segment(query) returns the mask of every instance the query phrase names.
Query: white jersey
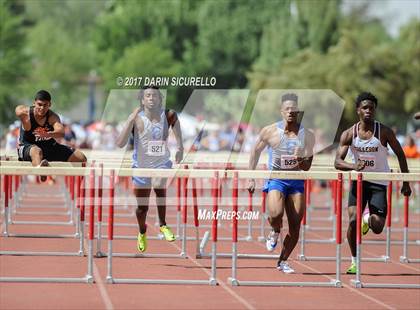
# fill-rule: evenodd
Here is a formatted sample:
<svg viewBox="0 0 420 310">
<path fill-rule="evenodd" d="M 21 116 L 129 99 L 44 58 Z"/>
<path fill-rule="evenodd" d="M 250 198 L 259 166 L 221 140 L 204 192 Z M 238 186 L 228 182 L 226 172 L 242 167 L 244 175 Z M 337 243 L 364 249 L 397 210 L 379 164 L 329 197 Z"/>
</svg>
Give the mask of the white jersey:
<svg viewBox="0 0 420 310">
<path fill-rule="evenodd" d="M 270 170 L 298 170 L 297 156 L 294 155 L 296 148 L 304 148 L 304 128 L 300 126 L 297 137 L 289 137 L 284 134 L 284 121 L 277 122 L 277 132 L 280 138 L 280 142 L 277 146 L 269 148 L 269 160 L 268 164 Z"/>
<path fill-rule="evenodd" d="M 134 130 L 134 141 L 133 164 L 133 168 L 159 168 L 167 165 L 170 160 L 170 153 L 167 145 L 168 125 L 165 110 L 161 109 L 160 122 L 154 123 L 145 115 L 143 111 L 139 113 L 137 117 L 140 117 L 143 122 L 144 126 L 143 132 L 139 134 L 137 130 Z"/>
<path fill-rule="evenodd" d="M 375 121 L 374 126 L 374 131 L 372 136 L 370 139 L 366 140 L 361 139 L 358 135 L 358 131 L 360 123 L 355 124 L 353 127 L 353 134 L 352 143 L 350 149 L 353 155 L 354 164 L 360 159 L 366 165 L 362 171 L 369 172 L 390 172 L 390 170 L 387 159 L 388 151 L 386 147 L 381 144 L 380 137 L 380 123 Z M 369 181 L 369 182 L 378 184 L 383 185 L 388 185 L 389 181 Z"/>
</svg>

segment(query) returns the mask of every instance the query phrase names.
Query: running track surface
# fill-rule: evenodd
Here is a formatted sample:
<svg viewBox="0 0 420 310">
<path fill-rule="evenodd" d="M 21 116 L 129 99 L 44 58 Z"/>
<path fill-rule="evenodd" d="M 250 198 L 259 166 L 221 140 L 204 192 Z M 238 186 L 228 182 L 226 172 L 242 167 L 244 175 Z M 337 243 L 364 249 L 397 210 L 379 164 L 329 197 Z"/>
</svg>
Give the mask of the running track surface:
<svg viewBox="0 0 420 310">
<path fill-rule="evenodd" d="M 341 264 L 343 288 L 263 287 L 233 287 L 226 281 L 230 274 L 231 259 L 217 258 L 217 274 L 218 286 L 118 284 L 106 284 L 106 258 L 94 258 L 94 284 L 70 284 L 0 283 L 0 309 L 213 309 L 406 309 L 418 309 L 420 305 L 420 290 L 405 289 L 356 289 L 349 283 L 354 277 L 343 273 L 348 266 L 347 260 Z M 210 272 L 210 259 L 195 259 L 195 242 L 189 241 L 187 248 L 190 255 L 187 259 L 175 258 L 114 258 L 114 277 L 177 279 L 181 278 L 208 279 Z M 247 280 L 290 281 L 328 281 L 335 277 L 335 262 L 315 261 L 302 262 L 295 259 L 299 249 L 299 243 L 291 257 L 291 263 L 297 274 L 285 275 L 275 269 L 276 260 L 242 259 L 238 261 L 238 279 Z M 83 277 L 86 272 L 86 258 L 76 257 L 4 256 L 0 257 L 0 276 L 52 276 Z M 391 263 L 369 262 L 362 263 L 362 280 L 368 282 L 420 283 L 420 264 L 401 264 L 398 259 L 402 252 L 401 245 L 392 245 Z M 0 250 L 78 251 L 78 239 L 5 238 L 0 239 Z M 50 195 L 58 190 L 56 185 L 51 186 L 34 184 L 27 188 L 41 196 L 37 198 L 24 195 L 21 204 L 21 211 L 34 210 L 33 206 L 38 206 L 37 211 L 51 211 L 53 205 L 60 206 L 61 200 Z M 71 226 L 11 225 L 11 231 L 17 233 L 72 233 L 75 229 Z M 149 240 L 148 253 L 180 253 L 181 242 L 168 243 L 160 240 Z M 335 255 L 335 244 L 307 244 L 306 255 L 315 256 Z M 256 241 L 241 241 L 238 247 L 240 253 L 267 253 L 264 244 Z M 114 240 L 114 252 L 124 252 L 135 253 L 135 240 Z M 385 250 L 384 245 L 370 245 L 363 245 L 363 257 L 382 256 Z M 16 220 L 65 220 L 63 216 L 16 215 Z M 314 231 L 308 230 L 307 239 L 325 239 L 332 236 L 332 231 Z M 158 228 L 154 224 L 155 209 L 150 207 L 148 235 L 156 235 Z M 137 235 L 135 227 L 115 227 L 115 234 Z M 219 229 L 219 237 L 231 237 L 230 223 L 224 222 Z M 231 241 L 218 241 L 218 252 L 230 252 Z M 409 247 L 409 257 L 420 258 L 419 246 L 413 245 Z M 321 227 L 331 227 L 331 222 L 324 220 L 313 220 L 310 225 Z M 329 211 L 320 208 L 311 215 L 314 217 L 328 217 Z M 410 227 L 419 227 L 419 215 L 412 212 Z M 135 223 L 135 217 L 116 218 L 117 222 Z M 168 207 L 168 222 L 173 223 L 174 208 Z M 384 240 L 384 234 L 376 236 L 369 232 L 368 239 Z M 409 234 L 411 240 L 420 239 L 418 229 Z M 402 233 L 397 231 L 392 236 L 392 240 L 402 240 Z M 347 244 L 343 243 L 342 256 L 349 256 Z M 117 214 L 132 214 L 129 210 L 115 210 Z M 329 198 L 320 194 L 317 200 L 324 201 Z M 247 230 L 241 229 L 238 236 L 244 236 Z M 200 236 L 208 229 L 201 228 Z M 255 229 L 254 236 L 259 235 L 259 230 Z M 106 241 L 102 249 L 106 252 Z M 210 252 L 210 241 L 206 249 Z M 401 227 L 401 223 L 397 223 L 396 228 Z M 343 220 L 346 213 L 343 207 Z M 194 236 L 190 228 L 189 235 Z"/>
</svg>

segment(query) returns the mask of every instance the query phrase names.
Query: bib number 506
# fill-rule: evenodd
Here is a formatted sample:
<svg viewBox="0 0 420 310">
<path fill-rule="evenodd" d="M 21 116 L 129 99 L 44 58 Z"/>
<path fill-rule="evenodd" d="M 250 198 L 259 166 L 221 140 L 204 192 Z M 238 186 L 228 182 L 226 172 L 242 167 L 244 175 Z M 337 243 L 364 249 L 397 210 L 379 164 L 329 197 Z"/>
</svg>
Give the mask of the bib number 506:
<svg viewBox="0 0 420 310">
<path fill-rule="evenodd" d="M 364 166 L 369 167 L 374 167 L 375 165 L 374 160 L 362 160 L 364 164 Z"/>
</svg>

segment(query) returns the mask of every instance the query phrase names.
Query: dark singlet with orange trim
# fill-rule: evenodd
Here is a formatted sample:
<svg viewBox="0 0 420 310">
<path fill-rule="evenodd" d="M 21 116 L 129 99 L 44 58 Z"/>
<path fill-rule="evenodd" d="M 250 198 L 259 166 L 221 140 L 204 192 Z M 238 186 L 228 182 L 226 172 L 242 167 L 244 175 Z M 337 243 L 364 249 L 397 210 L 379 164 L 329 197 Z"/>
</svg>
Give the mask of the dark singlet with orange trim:
<svg viewBox="0 0 420 310">
<path fill-rule="evenodd" d="M 46 119 L 45 123 L 41 126 L 35 119 L 34 113 L 33 111 L 33 107 L 30 107 L 29 112 L 31 127 L 29 131 L 24 131 L 23 125 L 21 125 L 20 130 L 19 141 L 19 145 L 32 144 L 39 146 L 50 146 L 57 142 L 52 137 L 47 138 L 43 138 L 39 137 L 38 133 L 43 132 L 53 131 L 54 129 L 52 125 L 50 125 L 48 121 L 50 116 L 50 111 L 48 111 L 46 115 Z"/>
</svg>

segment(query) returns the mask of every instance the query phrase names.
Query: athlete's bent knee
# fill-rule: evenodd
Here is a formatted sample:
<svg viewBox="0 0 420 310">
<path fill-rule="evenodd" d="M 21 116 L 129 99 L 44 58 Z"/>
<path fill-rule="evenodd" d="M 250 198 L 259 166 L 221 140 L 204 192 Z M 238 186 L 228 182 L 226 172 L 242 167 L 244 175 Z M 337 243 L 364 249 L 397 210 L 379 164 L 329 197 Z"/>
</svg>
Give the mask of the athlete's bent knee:
<svg viewBox="0 0 420 310">
<path fill-rule="evenodd" d="M 273 219 L 281 218 L 283 216 L 283 212 L 280 210 L 276 209 L 274 210 L 270 209 L 268 213 L 269 213 L 269 217 Z"/>
<path fill-rule="evenodd" d="M 31 158 L 35 156 L 35 157 L 39 157 L 42 158 L 43 156 L 43 154 L 42 149 L 36 146 L 32 146 L 30 150 L 30 152 Z"/>
<path fill-rule="evenodd" d="M 79 157 L 82 163 L 83 162 L 87 162 L 87 157 L 83 154 L 85 153 L 80 152 L 80 156 Z"/>
<path fill-rule="evenodd" d="M 385 225 L 373 225 L 370 227 L 375 234 L 379 234 L 382 233 L 384 226 Z"/>
<path fill-rule="evenodd" d="M 371 229 L 375 234 L 379 234 L 382 233 L 384 227 L 385 221 L 385 219 L 383 219 L 377 216 L 373 215 L 370 218 L 370 225 L 369 225 Z"/>
<path fill-rule="evenodd" d="M 349 219 L 349 227 L 351 227 L 353 229 L 357 228 L 356 227 L 357 221 L 356 216 L 351 216 Z"/>
<path fill-rule="evenodd" d="M 75 150 L 72 155 L 70 160 L 73 161 L 83 162 L 83 163 L 87 162 L 87 158 L 81 151 L 77 150 Z"/>
</svg>

